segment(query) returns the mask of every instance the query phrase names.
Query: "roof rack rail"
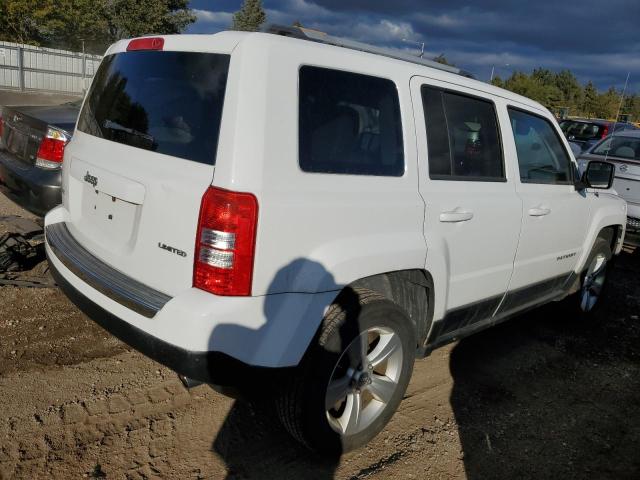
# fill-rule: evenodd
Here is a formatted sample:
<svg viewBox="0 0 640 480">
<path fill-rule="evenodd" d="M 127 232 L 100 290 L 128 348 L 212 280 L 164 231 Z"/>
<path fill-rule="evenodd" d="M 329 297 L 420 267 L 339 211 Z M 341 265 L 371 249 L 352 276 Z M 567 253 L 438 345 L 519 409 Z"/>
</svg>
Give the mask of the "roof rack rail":
<svg viewBox="0 0 640 480">
<path fill-rule="evenodd" d="M 278 25 L 279 24 L 269 24 L 261 29 L 262 32 L 326 44 L 379 55 L 395 59 L 409 62 L 464 76 L 470 78 L 474 78 L 472 74 L 459 68 L 439 63 L 433 60 L 426 59 L 403 53 L 399 51 L 338 37 L 331 36 L 325 33 L 320 31 L 302 27 Z"/>
</svg>

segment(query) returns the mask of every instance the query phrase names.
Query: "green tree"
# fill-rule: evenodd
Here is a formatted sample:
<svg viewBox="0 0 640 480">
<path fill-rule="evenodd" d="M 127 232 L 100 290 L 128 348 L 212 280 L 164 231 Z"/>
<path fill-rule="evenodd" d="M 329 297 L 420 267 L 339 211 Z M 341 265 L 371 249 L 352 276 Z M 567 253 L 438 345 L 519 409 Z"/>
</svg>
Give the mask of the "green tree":
<svg viewBox="0 0 640 480">
<path fill-rule="evenodd" d="M 596 103 L 597 107 L 594 115 L 601 118 L 612 119 L 616 117 L 621 100 L 621 96 L 614 87 L 610 87 L 605 93 L 599 95 Z"/>
<path fill-rule="evenodd" d="M 102 0 L 104 4 L 104 13 L 107 24 L 108 37 L 111 42 L 124 38 L 152 34 L 178 34 L 197 19 L 188 7 L 188 0 L 138 0 L 134 2 L 127 0 Z"/>
<path fill-rule="evenodd" d="M 62 48 L 79 49 L 84 41 L 88 51 L 102 53 L 107 46 L 117 40 L 123 38 L 148 34 L 168 34 L 179 33 L 197 18 L 188 7 L 188 0 L 140 0 L 133 2 L 126 0 L 0 0 L 0 40 Z"/>
<path fill-rule="evenodd" d="M 570 112 L 574 113 L 581 110 L 583 89 L 576 78 L 573 73 L 566 69 L 559 72 L 555 75 L 555 85 L 560 90 L 562 98 L 561 100 L 562 106 L 569 108 Z"/>
<path fill-rule="evenodd" d="M 636 122 L 640 121 L 640 95 L 636 94 L 631 94 L 626 96 L 622 110 L 621 114 L 622 113 L 629 115 L 631 120 Z"/>
<path fill-rule="evenodd" d="M 582 109 L 584 114 L 589 117 L 594 116 L 599 107 L 598 104 L 598 93 L 595 87 L 590 80 L 584 88 L 583 101 L 583 105 Z"/>
<path fill-rule="evenodd" d="M 261 0 L 244 0 L 241 9 L 234 14 L 231 28 L 234 30 L 245 31 L 258 31 L 265 22 L 266 20 L 266 15 Z"/>
<path fill-rule="evenodd" d="M 40 45 L 52 36 L 58 24 L 55 5 L 52 0 L 0 0 L 0 40 Z"/>
<path fill-rule="evenodd" d="M 491 84 L 498 87 L 502 88 L 506 88 L 505 85 L 505 83 L 499 75 L 495 75 L 491 81 Z"/>
</svg>

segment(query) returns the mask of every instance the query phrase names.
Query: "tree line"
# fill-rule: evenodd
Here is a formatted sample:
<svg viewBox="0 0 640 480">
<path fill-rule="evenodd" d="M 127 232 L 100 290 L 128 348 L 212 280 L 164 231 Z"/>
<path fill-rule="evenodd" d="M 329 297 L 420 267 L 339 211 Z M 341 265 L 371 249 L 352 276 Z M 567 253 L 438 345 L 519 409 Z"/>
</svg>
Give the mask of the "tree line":
<svg viewBox="0 0 640 480">
<path fill-rule="evenodd" d="M 190 0 L 0 0 L 0 40 L 42 46 L 79 51 L 84 46 L 88 53 L 103 54 L 107 47 L 119 39 L 150 34 L 170 34 L 182 32 L 187 26 L 195 21 L 196 17 L 188 6 Z"/>
<path fill-rule="evenodd" d="M 189 0 L 45 0 L 0 0 L 0 40 L 74 50 L 84 47 L 87 52 L 102 54 L 110 44 L 120 39 L 149 34 L 172 34 L 182 32 L 187 26 L 196 21 L 196 17 L 189 7 Z M 621 103 L 621 92 L 612 87 L 604 92 L 599 92 L 591 81 L 583 87 L 571 71 L 565 70 L 556 73 L 539 67 L 529 74 L 517 70 L 507 79 L 496 77 L 491 80 L 493 84 L 538 101 L 557 114 L 564 113 L 594 118 L 615 118 Z M 266 21 L 266 14 L 261 0 L 244 0 L 240 9 L 234 15 L 231 30 L 258 31 Z M 640 121 L 640 94 L 626 95 L 620 111 L 636 121 Z M 442 53 L 433 60 L 441 63 L 450 64 Z M 303 26 L 297 21 L 295 26 Z"/>
<path fill-rule="evenodd" d="M 506 89 L 530 98 L 539 102 L 556 114 L 560 114 L 564 110 L 567 115 L 593 118 L 614 119 L 620 110 L 620 115 L 626 115 L 631 121 L 640 121 L 640 97 L 637 93 L 627 94 L 622 99 L 622 92 L 613 87 L 603 92 L 599 92 L 591 80 L 583 86 L 571 71 L 567 70 L 555 72 L 542 68 L 536 68 L 529 74 L 519 71 L 513 72 L 511 76 L 504 80 L 499 77 L 493 78 L 492 84 Z"/>
</svg>

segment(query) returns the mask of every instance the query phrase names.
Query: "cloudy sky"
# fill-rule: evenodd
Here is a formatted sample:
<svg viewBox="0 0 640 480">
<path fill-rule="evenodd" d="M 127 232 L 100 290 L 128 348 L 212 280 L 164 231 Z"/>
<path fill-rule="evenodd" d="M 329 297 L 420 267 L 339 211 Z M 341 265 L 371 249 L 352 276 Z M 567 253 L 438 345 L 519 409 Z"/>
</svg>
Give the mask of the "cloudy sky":
<svg viewBox="0 0 640 480">
<path fill-rule="evenodd" d="M 263 0 L 269 22 L 289 24 L 297 20 L 306 26 L 333 34 L 388 47 L 418 49 L 418 44 L 405 41 L 426 42 L 426 56 L 434 57 L 442 53 L 456 65 L 470 71 L 480 80 L 488 80 L 493 65 L 497 74 L 505 78 L 515 69 L 527 71 L 539 66 L 555 70 L 570 68 L 583 83 L 591 79 L 602 90 L 610 86 L 623 87 L 627 73 L 631 73 L 629 87 L 631 91 L 640 92 L 640 0 L 538 0 L 525 2 L 509 0 L 450 0 L 443 2 L 420 0 Z M 231 24 L 233 12 L 239 9 L 242 0 L 191 0 L 199 20 L 189 28 L 188 33 L 211 33 L 226 29 Z"/>
</svg>

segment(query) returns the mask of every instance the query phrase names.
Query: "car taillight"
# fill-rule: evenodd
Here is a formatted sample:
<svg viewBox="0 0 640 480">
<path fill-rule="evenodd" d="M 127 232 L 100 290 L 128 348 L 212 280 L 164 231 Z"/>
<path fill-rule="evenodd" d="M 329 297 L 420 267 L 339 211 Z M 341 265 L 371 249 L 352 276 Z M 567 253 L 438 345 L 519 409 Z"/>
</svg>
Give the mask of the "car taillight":
<svg viewBox="0 0 640 480">
<path fill-rule="evenodd" d="M 128 43 L 127 47 L 127 51 L 148 50 L 162 50 L 164 43 L 164 38 L 158 37 L 146 37 L 132 40 Z"/>
<path fill-rule="evenodd" d="M 605 125 L 602 131 L 601 138 L 603 139 L 608 136 L 609 132 L 609 126 L 607 125 Z"/>
<path fill-rule="evenodd" d="M 256 197 L 249 193 L 233 192 L 214 187 L 209 187 L 202 199 L 196 241 L 193 286 L 217 295 L 234 296 L 251 296 L 252 279 L 258 214 L 258 203 Z"/>
<path fill-rule="evenodd" d="M 37 152 L 35 165 L 38 167 L 48 169 L 55 169 L 60 167 L 63 160 L 64 153 L 64 149 L 69 140 L 69 136 L 65 133 L 55 128 L 48 128 L 46 135 L 43 138 L 40 144 Z"/>
</svg>

